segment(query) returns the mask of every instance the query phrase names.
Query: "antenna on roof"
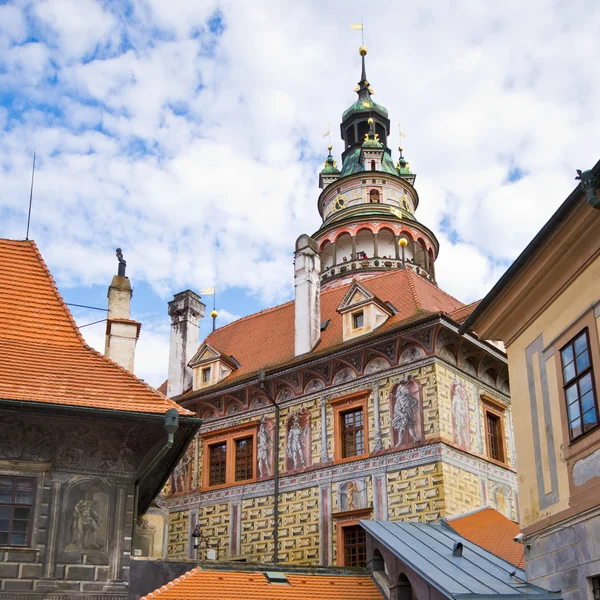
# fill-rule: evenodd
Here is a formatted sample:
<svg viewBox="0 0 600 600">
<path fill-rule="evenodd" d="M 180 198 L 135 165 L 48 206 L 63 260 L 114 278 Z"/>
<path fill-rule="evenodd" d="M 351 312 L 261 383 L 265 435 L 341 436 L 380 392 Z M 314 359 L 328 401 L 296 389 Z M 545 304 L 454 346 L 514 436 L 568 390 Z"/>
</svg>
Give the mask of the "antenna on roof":
<svg viewBox="0 0 600 600">
<path fill-rule="evenodd" d="M 35 168 L 36 152 L 34 148 L 33 158 L 33 162 L 32 173 L 30 193 L 29 206 L 27 225 L 26 238 L 27 241 L 29 239 L 29 235 L 31 215 L 32 202 L 33 192 L 33 188 Z"/>
</svg>

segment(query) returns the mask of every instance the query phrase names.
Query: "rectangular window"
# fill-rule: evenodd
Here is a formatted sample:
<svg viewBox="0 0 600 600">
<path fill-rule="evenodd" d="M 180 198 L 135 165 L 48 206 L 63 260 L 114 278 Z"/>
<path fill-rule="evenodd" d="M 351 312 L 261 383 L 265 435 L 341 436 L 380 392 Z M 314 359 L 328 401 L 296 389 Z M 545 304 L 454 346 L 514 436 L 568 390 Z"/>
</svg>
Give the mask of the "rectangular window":
<svg viewBox="0 0 600 600">
<path fill-rule="evenodd" d="M 235 440 L 235 480 L 240 481 L 252 479 L 253 475 L 253 437 L 248 437 L 246 438 Z"/>
<path fill-rule="evenodd" d="M 226 483 L 226 453 L 227 443 L 221 443 L 209 446 L 209 485 L 212 486 L 220 485 Z"/>
<path fill-rule="evenodd" d="M 341 424 L 342 458 L 346 458 L 360 455 L 365 453 L 364 421 L 362 408 L 357 408 L 340 414 Z"/>
<path fill-rule="evenodd" d="M 343 526 L 344 548 L 344 566 L 355 567 L 366 567 L 366 537 L 364 529 L 359 525 Z"/>
<path fill-rule="evenodd" d="M 207 368 L 202 369 L 202 382 L 207 384 L 210 380 L 211 372 L 211 367 L 207 367 Z"/>
<path fill-rule="evenodd" d="M 600 575 L 591 578 L 592 587 L 593 599 L 596 600 L 600 600 Z"/>
<path fill-rule="evenodd" d="M 362 311 L 352 315 L 353 323 L 353 328 L 355 329 L 362 328 L 364 323 L 364 312 Z"/>
<path fill-rule="evenodd" d="M 502 436 L 501 418 L 497 415 L 487 412 L 486 413 L 486 425 L 489 457 L 495 460 L 502 462 L 504 461 L 504 454 L 503 450 L 504 446 Z"/>
<path fill-rule="evenodd" d="M 567 415 L 570 437 L 572 441 L 598 426 L 598 411 L 593 381 L 593 370 L 589 348 L 589 340 L 587 328 L 560 350 L 565 398 L 567 406 Z"/>
<path fill-rule="evenodd" d="M 34 478 L 0 476 L 0 546 L 27 546 L 30 542 L 32 526 L 34 491 Z"/>
</svg>

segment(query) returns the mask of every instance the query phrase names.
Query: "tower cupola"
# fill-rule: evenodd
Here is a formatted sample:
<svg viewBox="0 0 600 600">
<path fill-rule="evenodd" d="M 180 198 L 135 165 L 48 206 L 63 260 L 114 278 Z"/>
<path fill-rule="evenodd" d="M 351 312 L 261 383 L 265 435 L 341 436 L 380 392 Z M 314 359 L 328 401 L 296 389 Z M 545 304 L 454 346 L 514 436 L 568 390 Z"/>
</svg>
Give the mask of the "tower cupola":
<svg viewBox="0 0 600 600">
<path fill-rule="evenodd" d="M 337 166 L 337 164 L 332 155 L 332 148 L 331 143 L 328 147 L 329 154 L 328 155 L 323 168 L 320 173 L 319 178 L 319 187 L 322 189 L 326 187 L 340 177 L 340 171 Z"/>
</svg>

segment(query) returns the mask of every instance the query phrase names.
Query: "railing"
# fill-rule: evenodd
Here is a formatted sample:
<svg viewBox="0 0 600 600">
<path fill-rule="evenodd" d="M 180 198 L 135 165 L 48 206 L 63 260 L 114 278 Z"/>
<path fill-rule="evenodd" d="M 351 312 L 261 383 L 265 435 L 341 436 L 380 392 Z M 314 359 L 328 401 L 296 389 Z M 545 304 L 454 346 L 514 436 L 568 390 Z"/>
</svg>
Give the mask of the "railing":
<svg viewBox="0 0 600 600">
<path fill-rule="evenodd" d="M 348 260 L 332 266 L 325 267 L 321 272 L 321 279 L 323 283 L 334 277 L 349 275 L 359 272 L 370 271 L 384 271 L 402 268 L 402 260 L 394 258 L 359 258 L 352 260 Z M 424 269 L 413 262 L 412 259 L 406 259 L 406 268 L 410 268 L 418 274 L 432 282 L 435 283 L 433 276 Z"/>
</svg>

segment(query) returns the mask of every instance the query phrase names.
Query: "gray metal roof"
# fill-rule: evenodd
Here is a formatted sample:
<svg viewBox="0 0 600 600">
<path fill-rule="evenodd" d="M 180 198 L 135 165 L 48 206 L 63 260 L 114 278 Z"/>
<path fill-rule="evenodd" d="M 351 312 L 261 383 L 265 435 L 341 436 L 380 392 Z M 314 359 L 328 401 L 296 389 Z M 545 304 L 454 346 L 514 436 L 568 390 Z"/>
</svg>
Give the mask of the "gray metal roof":
<svg viewBox="0 0 600 600">
<path fill-rule="evenodd" d="M 561 593 L 551 592 L 526 582 L 526 572 L 522 569 L 515 569 L 513 565 L 465 539 L 448 527 L 437 524 L 377 521 L 360 521 L 361 526 L 399 559 L 431 585 L 449 598 L 483 598 L 524 600 L 528 598 L 557 600 L 561 598 Z M 461 542 L 463 546 L 462 556 L 453 556 L 453 549 L 456 542 Z"/>
</svg>

